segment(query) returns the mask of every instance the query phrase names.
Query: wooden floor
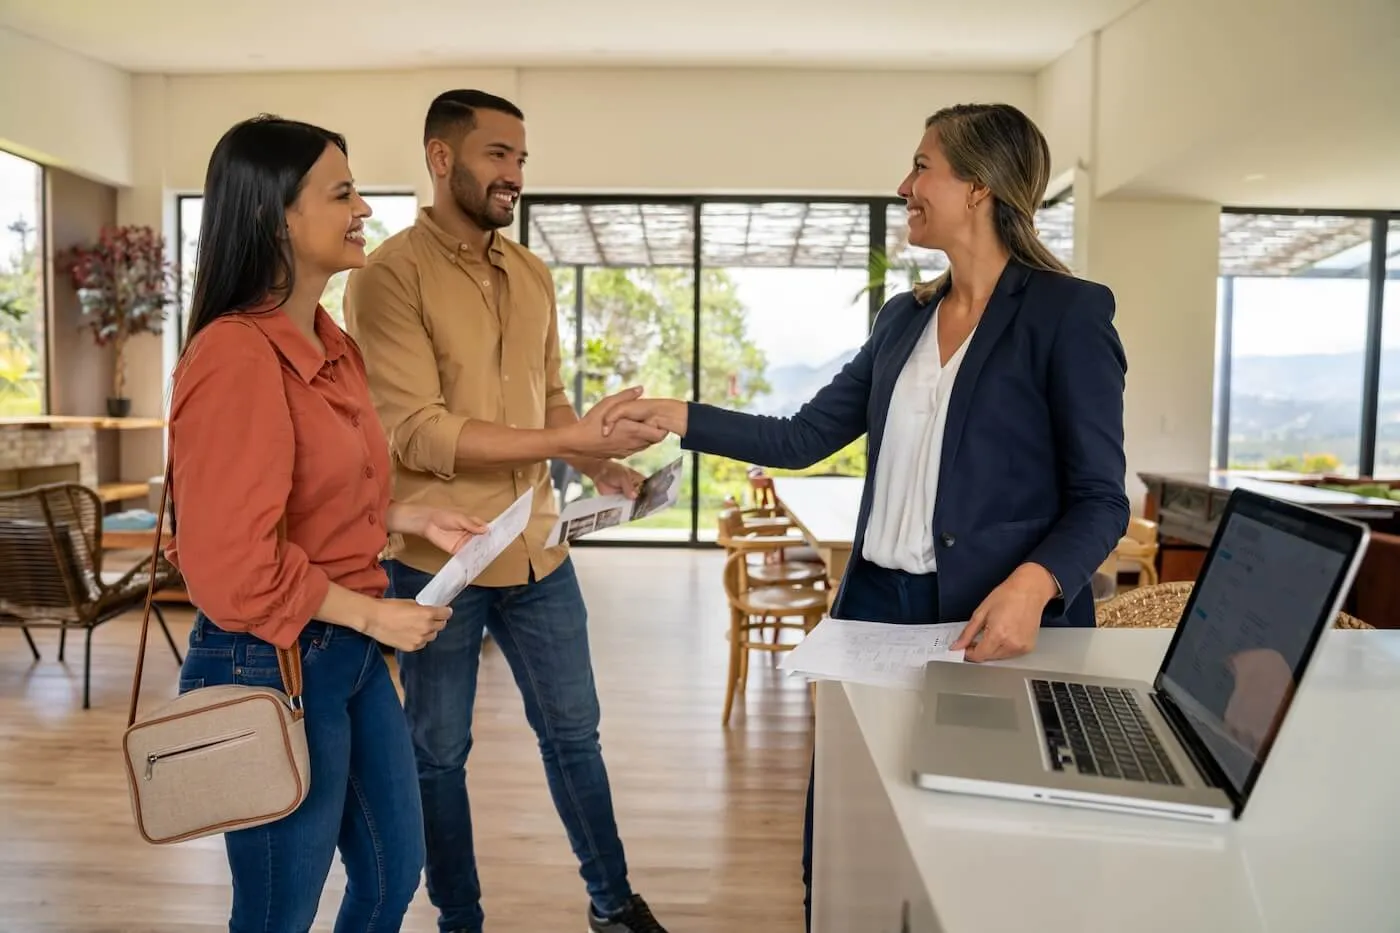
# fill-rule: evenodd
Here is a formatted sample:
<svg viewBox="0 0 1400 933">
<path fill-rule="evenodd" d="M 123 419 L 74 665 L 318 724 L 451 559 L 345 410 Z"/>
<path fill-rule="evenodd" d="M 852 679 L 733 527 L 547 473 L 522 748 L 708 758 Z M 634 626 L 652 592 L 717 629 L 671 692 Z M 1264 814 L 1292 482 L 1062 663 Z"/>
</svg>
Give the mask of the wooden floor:
<svg viewBox="0 0 1400 933">
<path fill-rule="evenodd" d="M 800 845 L 811 736 L 809 693 L 798 683 L 782 682 L 766 657 L 753 658 L 746 705 L 739 702 L 728 730 L 721 726 L 727 619 L 717 552 L 580 549 L 575 557 L 590 609 L 592 646 L 603 711 L 603 742 L 634 885 L 673 933 L 728 930 L 794 933 L 802 928 Z M 141 933 L 227 930 L 228 874 L 220 837 L 169 847 L 150 847 L 134 831 L 119 754 L 139 615 L 107 623 L 94 637 L 93 709 L 81 709 L 81 639 L 70 639 L 66 664 L 56 661 L 56 634 L 36 638 L 44 658 L 34 663 L 19 631 L 0 629 L 0 929 L 8 933 Z M 481 675 L 471 767 L 475 827 L 489 932 L 578 933 L 585 929 L 583 884 L 547 791 L 535 741 L 523 717 L 519 696 L 500 654 L 488 648 Z M 149 703 L 173 696 L 177 665 L 157 634 L 146 669 Z M 315 930 L 331 930 L 344 879 L 338 861 L 327 884 Z M 421 887 L 403 930 L 435 932 L 435 913 Z M 174 613 L 176 637 L 182 646 L 190 614 Z"/>
</svg>

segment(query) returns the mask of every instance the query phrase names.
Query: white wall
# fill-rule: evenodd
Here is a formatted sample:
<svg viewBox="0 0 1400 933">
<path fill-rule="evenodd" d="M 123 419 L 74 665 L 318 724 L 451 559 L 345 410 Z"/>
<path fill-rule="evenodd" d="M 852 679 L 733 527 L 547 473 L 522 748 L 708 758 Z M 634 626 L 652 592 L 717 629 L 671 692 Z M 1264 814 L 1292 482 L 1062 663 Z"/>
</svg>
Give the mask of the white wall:
<svg viewBox="0 0 1400 933">
<path fill-rule="evenodd" d="M 1099 38 L 1096 191 L 1101 197 L 1125 188 L 1136 196 L 1165 187 L 1155 173 L 1160 166 L 1173 165 L 1175 178 L 1190 179 L 1191 166 L 1180 164 L 1184 155 L 1195 155 L 1203 168 L 1220 152 L 1261 140 L 1286 153 L 1286 161 L 1315 175 L 1336 174 L 1352 151 L 1385 152 L 1393 159 L 1389 136 L 1375 137 L 1376 120 L 1355 111 L 1355 99 L 1345 78 L 1359 67 L 1382 69 L 1375 101 L 1389 105 L 1374 112 L 1387 130 L 1396 123 L 1394 89 L 1400 85 L 1400 5 L 1393 0 L 1231 0 L 1148 0 L 1102 30 Z M 1316 147 L 1310 156 L 1294 148 L 1298 137 L 1309 135 L 1313 114 L 1337 115 L 1346 114 L 1342 133 L 1328 132 L 1329 147 Z M 1194 197 L 1221 196 L 1221 188 L 1198 185 L 1189 190 Z M 1246 199 L 1252 194 L 1235 175 L 1233 190 Z M 1256 118 L 1265 112 L 1272 118 L 1265 125 Z M 1335 120 L 1327 130 L 1342 129 Z"/>
<path fill-rule="evenodd" d="M 1145 489 L 1136 477 L 1142 470 L 1201 472 L 1209 467 L 1211 453 L 1217 301 L 1219 205 L 1207 203 L 1089 199 L 1081 208 L 1078 197 L 1075 204 L 1086 217 L 1084 276 L 1112 287 L 1117 301 L 1117 325 L 1128 359 L 1125 422 L 1129 496 L 1139 510 Z"/>
<path fill-rule="evenodd" d="M 949 103 L 971 100 L 1005 100 L 1032 111 L 1036 102 L 1033 76 L 955 75 L 925 73 L 635 69 L 631 70 L 522 69 L 471 72 L 444 70 L 375 74 L 320 74 L 171 76 L 159 88 L 138 82 L 138 97 L 162 97 L 166 137 L 162 158 L 165 183 L 174 190 L 199 190 L 210 152 L 221 133 L 238 120 L 266 111 L 321 124 L 347 135 L 353 169 L 362 187 L 428 189 L 421 144 L 422 119 L 434 95 L 452 87 L 477 87 L 510 97 L 525 111 L 530 152 L 526 191 L 709 192 L 891 194 L 903 176 L 928 114 Z"/>
<path fill-rule="evenodd" d="M 116 69 L 0 27 L 0 148 L 103 182 L 120 185 L 130 183 L 133 169 L 132 138 L 132 93 L 130 76 Z"/>
</svg>

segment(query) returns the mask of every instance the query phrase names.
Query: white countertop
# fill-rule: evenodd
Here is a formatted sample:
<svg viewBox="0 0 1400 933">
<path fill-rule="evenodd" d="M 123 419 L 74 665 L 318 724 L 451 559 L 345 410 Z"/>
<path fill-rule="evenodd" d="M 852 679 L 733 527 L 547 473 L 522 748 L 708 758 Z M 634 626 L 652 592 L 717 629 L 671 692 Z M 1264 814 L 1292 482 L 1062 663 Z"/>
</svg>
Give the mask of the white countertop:
<svg viewBox="0 0 1400 933">
<path fill-rule="evenodd" d="M 1328 631 L 1244 813 L 1234 825 L 1216 826 L 937 793 L 912 786 L 905 756 L 918 702 L 916 693 L 849 684 L 843 686 L 943 930 L 949 933 L 1038 930 L 1084 933 L 1254 933 L 1358 933 L 1400 930 L 1400 875 L 1391 863 L 1400 861 L 1400 631 Z M 1044 630 L 1035 654 L 1007 664 L 1152 679 L 1172 630 Z"/>
</svg>

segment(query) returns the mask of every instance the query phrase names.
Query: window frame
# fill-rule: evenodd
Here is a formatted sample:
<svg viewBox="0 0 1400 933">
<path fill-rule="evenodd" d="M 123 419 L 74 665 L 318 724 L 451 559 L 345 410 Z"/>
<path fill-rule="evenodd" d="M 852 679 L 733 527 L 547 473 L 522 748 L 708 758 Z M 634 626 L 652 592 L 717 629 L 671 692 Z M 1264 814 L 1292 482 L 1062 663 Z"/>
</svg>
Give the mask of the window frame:
<svg viewBox="0 0 1400 933">
<path fill-rule="evenodd" d="M 54 385 L 53 372 L 54 353 L 53 342 L 54 320 L 54 284 L 57 276 L 51 274 L 50 238 L 48 232 L 50 217 L 49 167 L 45 163 L 0 146 L 0 152 L 33 165 L 37 170 L 36 222 L 34 231 L 40 307 L 35 310 L 43 319 L 43 344 L 36 348 L 41 360 L 42 372 L 42 390 L 39 395 L 39 418 L 52 415 Z"/>
<path fill-rule="evenodd" d="M 1400 210 L 1384 210 L 1276 208 L 1230 205 L 1221 207 L 1221 214 L 1290 217 L 1334 217 L 1371 220 L 1371 250 L 1367 268 L 1368 291 L 1359 433 L 1358 473 L 1361 478 L 1374 475 L 1379 425 L 1379 403 L 1384 315 L 1384 284 L 1389 279 L 1400 280 L 1400 270 L 1386 270 L 1386 264 L 1391 248 L 1400 256 L 1400 244 L 1390 244 L 1388 237 L 1390 224 L 1400 222 Z M 1230 408 L 1233 374 L 1233 332 L 1234 328 L 1233 285 L 1235 276 L 1219 275 L 1217 279 L 1221 289 L 1217 325 L 1216 395 L 1213 414 L 1215 466 L 1219 471 L 1229 469 Z"/>
<path fill-rule="evenodd" d="M 590 206 L 607 204 L 689 206 L 692 212 L 693 243 L 691 265 L 695 278 L 692 300 L 692 321 L 691 398 L 700 398 L 702 326 L 702 287 L 703 208 L 709 204 L 845 204 L 864 205 L 869 212 L 868 274 L 872 283 L 867 293 L 868 304 L 867 335 L 886 298 L 884 279 L 878 275 L 877 251 L 883 253 L 886 247 L 888 232 L 886 217 L 887 207 L 903 205 L 903 199 L 887 196 L 796 195 L 792 194 L 739 194 L 671 195 L 646 193 L 576 194 L 552 192 L 522 195 L 518 208 L 518 243 L 529 249 L 530 211 L 537 206 L 568 205 Z M 699 537 L 700 499 L 700 453 L 691 451 L 689 468 L 696 481 L 691 484 L 689 537 L 681 540 L 636 540 L 580 539 L 575 545 L 607 547 L 712 548 L 716 543 Z M 582 289 L 576 289 L 575 334 L 560 334 L 561 344 L 579 346 L 583 328 Z M 1073 196 L 1073 186 L 1067 186 L 1042 202 L 1041 210 L 1056 205 Z"/>
</svg>

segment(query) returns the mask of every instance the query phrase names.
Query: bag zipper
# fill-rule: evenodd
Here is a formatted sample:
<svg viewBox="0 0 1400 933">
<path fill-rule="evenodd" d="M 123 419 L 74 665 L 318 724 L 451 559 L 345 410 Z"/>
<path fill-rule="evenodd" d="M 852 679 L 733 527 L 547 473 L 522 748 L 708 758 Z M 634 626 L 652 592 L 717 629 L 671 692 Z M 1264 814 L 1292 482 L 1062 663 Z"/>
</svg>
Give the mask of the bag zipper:
<svg viewBox="0 0 1400 933">
<path fill-rule="evenodd" d="M 256 730 L 248 730 L 243 732 L 228 735 L 195 744 L 149 753 L 146 758 L 145 780 L 152 780 L 154 765 L 159 761 L 203 750 L 252 736 L 256 734 Z"/>
</svg>

